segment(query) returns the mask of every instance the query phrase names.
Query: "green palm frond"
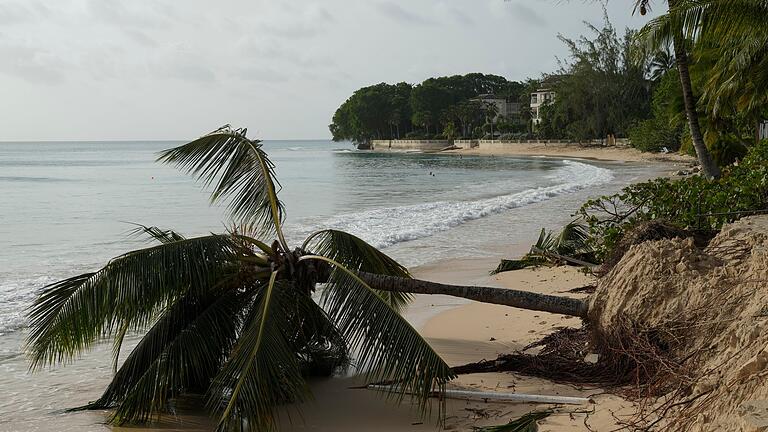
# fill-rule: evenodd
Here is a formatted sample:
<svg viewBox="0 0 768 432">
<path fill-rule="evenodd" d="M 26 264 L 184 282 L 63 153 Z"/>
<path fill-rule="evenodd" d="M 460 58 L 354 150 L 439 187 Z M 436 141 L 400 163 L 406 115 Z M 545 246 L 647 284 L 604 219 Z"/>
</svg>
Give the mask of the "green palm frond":
<svg viewBox="0 0 768 432">
<path fill-rule="evenodd" d="M 212 235 L 164 244 L 127 253 L 112 260 L 98 272 L 80 275 L 47 286 L 29 310 L 30 324 L 29 344 L 32 360 L 32 368 L 59 362 L 66 362 L 101 339 L 112 336 L 127 324 L 132 328 L 142 328 L 151 322 L 158 310 L 188 292 L 203 293 L 227 275 L 237 271 L 235 245 L 229 236 Z"/>
<path fill-rule="evenodd" d="M 330 376 L 338 370 L 346 368 L 350 361 L 347 341 L 328 315 L 315 301 L 294 283 L 287 280 L 280 281 L 282 288 L 280 292 L 285 298 L 285 304 L 291 305 L 291 310 L 287 317 L 287 324 L 290 328 L 295 329 L 295 334 L 290 338 L 290 342 L 301 366 L 302 373 L 307 376 Z"/>
<path fill-rule="evenodd" d="M 323 292 L 321 303 L 340 330 L 349 340 L 351 349 L 356 353 L 357 367 L 371 381 L 396 381 L 400 384 L 388 395 L 399 401 L 407 394 L 414 394 L 422 413 L 429 409 L 429 397 L 434 391 L 442 392 L 447 382 L 455 377 L 451 369 L 411 325 L 351 270 L 328 258 L 317 256 L 305 256 L 300 259 L 324 260 L 335 267 Z"/>
<path fill-rule="evenodd" d="M 103 395 L 96 401 L 84 407 L 90 409 L 116 407 L 110 421 L 117 424 L 147 422 L 155 415 L 166 411 L 169 400 L 186 391 L 199 391 L 206 388 L 219 369 L 226 354 L 233 344 L 240 325 L 241 312 L 248 304 L 247 298 L 239 290 L 231 289 L 199 297 L 190 294 L 177 301 L 163 312 L 127 358 L 115 375 Z"/>
<path fill-rule="evenodd" d="M 547 231 L 546 229 L 542 228 L 539 235 L 538 239 L 534 245 L 536 248 L 549 251 L 553 249 L 555 244 L 555 240 L 552 236 L 552 233 Z"/>
<path fill-rule="evenodd" d="M 573 221 L 565 225 L 554 241 L 554 248 L 556 252 L 562 255 L 573 255 L 586 253 L 590 252 L 589 239 L 590 241 L 590 235 L 587 227 L 577 221 Z"/>
<path fill-rule="evenodd" d="M 504 425 L 480 427 L 473 428 L 474 432 L 538 432 L 538 421 L 542 420 L 553 414 L 553 410 L 544 410 L 542 411 L 533 411 L 524 415 L 521 417 Z"/>
<path fill-rule="evenodd" d="M 500 264 L 489 274 L 494 275 L 499 273 L 548 264 L 552 262 L 552 258 L 549 253 L 570 257 L 579 256 L 583 257 L 592 253 L 593 249 L 590 243 L 590 234 L 588 228 L 575 219 L 564 226 L 560 233 L 555 236 L 552 232 L 542 228 L 538 238 L 531 251 L 519 259 L 515 260 L 501 260 Z"/>
<path fill-rule="evenodd" d="M 710 38 L 714 41 L 740 41 L 746 36 L 754 35 L 758 36 L 768 34 L 768 30 L 765 25 L 765 21 L 768 17 L 768 1 L 764 0 L 679 0 L 669 12 L 670 19 L 680 27 L 685 29 L 686 36 L 690 38 Z"/>
<path fill-rule="evenodd" d="M 349 233 L 330 229 L 316 232 L 309 236 L 303 244 L 302 249 L 321 256 L 329 258 L 339 263 L 349 270 L 407 278 L 412 277 L 407 269 L 396 261 L 363 240 Z M 407 293 L 380 291 L 375 291 L 399 313 L 412 300 L 413 296 Z"/>
<path fill-rule="evenodd" d="M 172 230 L 166 230 L 153 226 L 145 226 L 141 224 L 137 224 L 133 223 L 137 226 L 129 232 L 129 235 L 136 237 L 142 236 L 146 236 L 161 243 L 172 243 L 178 241 L 185 240 L 184 236 Z"/>
<path fill-rule="evenodd" d="M 219 202 L 228 198 L 228 209 L 238 222 L 257 227 L 263 235 L 277 233 L 282 245 L 287 247 L 281 228 L 284 216 L 284 207 L 278 198 L 273 164 L 261 147 L 260 141 L 247 138 L 245 129 L 233 129 L 227 125 L 187 144 L 161 152 L 158 160 L 179 167 L 203 182 L 205 186 L 213 186 L 211 197 L 212 202 Z"/>
<path fill-rule="evenodd" d="M 765 61 L 768 42 L 768 26 L 764 25 L 768 18 L 768 0 L 677 0 L 668 12 L 650 21 L 638 32 L 638 38 L 647 49 L 656 49 L 669 43 L 677 34 L 685 37 L 698 47 L 716 47 L 718 61 L 707 72 L 708 78 L 704 85 L 702 96 L 711 118 L 718 119 L 723 111 L 727 114 L 738 111 L 754 118 L 759 117 L 768 99 L 768 61 Z"/>
<path fill-rule="evenodd" d="M 217 429 L 222 431 L 239 428 L 245 420 L 251 430 L 270 431 L 275 429 L 277 422 L 277 406 L 287 403 L 304 401 L 308 395 L 308 389 L 295 354 L 291 346 L 291 330 L 286 321 L 291 305 L 286 302 L 285 290 L 291 286 L 276 280 L 278 272 L 274 272 L 264 290 L 260 292 L 229 359 L 214 380 L 209 396 L 209 402 L 213 408 L 224 408 Z"/>
</svg>

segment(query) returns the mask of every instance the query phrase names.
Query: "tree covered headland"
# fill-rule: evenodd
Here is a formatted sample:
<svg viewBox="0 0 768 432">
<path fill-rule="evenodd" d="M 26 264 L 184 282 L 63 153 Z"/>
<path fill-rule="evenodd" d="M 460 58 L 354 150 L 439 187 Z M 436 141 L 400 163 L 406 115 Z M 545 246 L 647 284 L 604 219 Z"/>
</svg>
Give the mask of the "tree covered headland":
<svg viewBox="0 0 768 432">
<path fill-rule="evenodd" d="M 373 139 L 422 138 L 527 138 L 564 139 L 580 142 L 613 136 L 630 138 L 632 145 L 643 151 L 668 150 L 703 155 L 722 167 L 744 156 L 748 145 L 755 142 L 759 123 L 768 118 L 768 36 L 761 19 L 765 17 L 765 4 L 755 0 L 728 2 L 714 0 L 671 2 L 666 14 L 651 21 L 639 31 L 627 30 L 620 34 L 611 24 L 606 13 L 601 25 L 586 24 L 586 34 L 574 38 L 558 35 L 570 54 L 561 61 L 559 69 L 538 79 L 511 81 L 496 75 L 473 74 L 428 79 L 420 84 L 379 84 L 359 89 L 337 109 L 330 127 L 334 139 L 365 143 Z M 543 86 L 555 93 L 555 97 L 538 110 L 538 121 L 532 121 L 530 94 Z M 500 116 L 496 105 L 485 102 L 478 96 L 489 95 L 519 104 L 515 116 Z M 718 176 L 717 169 L 710 167 L 707 176 Z M 642 13 L 648 2 L 638 1 Z"/>
<path fill-rule="evenodd" d="M 334 141 L 348 140 L 357 143 L 365 143 L 373 139 L 422 138 L 441 137 L 455 133 L 451 138 L 462 137 L 481 137 L 490 126 L 490 119 L 494 119 L 493 127 L 498 131 L 523 132 L 527 129 L 525 123 L 516 118 L 514 124 L 498 117 L 495 106 L 477 99 L 481 95 L 490 95 L 518 103 L 529 98 L 524 84 L 508 80 L 501 76 L 472 73 L 446 77 L 430 78 L 419 84 L 400 83 L 394 84 L 381 83 L 359 89 L 336 110 L 330 128 Z"/>
</svg>

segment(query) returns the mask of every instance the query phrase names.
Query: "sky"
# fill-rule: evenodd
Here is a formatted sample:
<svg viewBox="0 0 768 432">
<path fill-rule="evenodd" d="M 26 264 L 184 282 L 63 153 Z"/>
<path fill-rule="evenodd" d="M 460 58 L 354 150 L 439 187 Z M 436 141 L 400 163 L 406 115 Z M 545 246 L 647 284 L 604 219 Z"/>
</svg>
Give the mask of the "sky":
<svg viewBox="0 0 768 432">
<path fill-rule="evenodd" d="M 514 81 L 555 71 L 567 52 L 557 33 L 573 38 L 587 32 L 583 22 L 601 23 L 601 3 L 587 0 L 75 0 L 0 0 L 0 141 L 29 140 L 98 140 L 191 139 L 227 123 L 237 127 L 248 127 L 250 136 L 265 139 L 322 139 L 330 137 L 327 127 L 336 108 L 359 87 L 384 82 L 420 82 L 429 77 L 478 72 L 502 75 Z M 650 17 L 632 16 L 632 0 L 609 0 L 608 13 L 616 29 L 641 27 Z"/>
</svg>

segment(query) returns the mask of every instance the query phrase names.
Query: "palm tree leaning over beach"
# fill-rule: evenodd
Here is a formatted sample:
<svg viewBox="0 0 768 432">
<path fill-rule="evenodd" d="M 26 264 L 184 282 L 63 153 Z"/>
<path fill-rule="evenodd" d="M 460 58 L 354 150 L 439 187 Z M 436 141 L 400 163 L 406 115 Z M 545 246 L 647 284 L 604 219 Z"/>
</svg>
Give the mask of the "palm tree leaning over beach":
<svg viewBox="0 0 768 432">
<path fill-rule="evenodd" d="M 279 184 L 274 177 L 273 165 L 257 140 L 248 139 L 245 130 L 225 126 L 185 145 L 162 152 L 158 160 L 180 167 L 213 189 L 212 201 L 228 200 L 229 210 L 239 225 L 226 233 L 187 238 L 173 231 L 141 226 L 136 230 L 156 241 L 156 245 L 117 256 L 98 271 L 75 276 L 47 286 L 31 308 L 28 345 L 34 369 L 57 363 L 67 363 L 99 342 L 112 339 L 115 375 L 101 397 L 81 409 L 115 409 L 109 421 L 116 424 L 146 422 L 166 411 L 172 399 L 185 394 L 207 394 L 209 408 L 219 416 L 218 430 L 238 429 L 245 423 L 253 430 L 274 430 L 278 406 L 306 400 L 309 395 L 305 377 L 315 370 L 329 373 L 346 362 L 353 351 L 357 368 L 370 380 L 399 382 L 389 395 L 398 401 L 410 393 L 425 413 L 430 395 L 441 390 L 455 374 L 399 313 L 411 297 L 410 292 L 430 294 L 441 293 L 480 301 L 583 317 L 587 314 L 585 301 L 498 288 L 452 286 L 412 279 L 405 268 L 358 237 L 338 230 L 322 230 L 310 235 L 299 248 L 291 248 L 283 235 L 284 209 L 277 196 Z M 143 333 L 143 337 L 118 369 L 120 348 L 127 333 Z M 278 238 L 270 243 L 258 239 L 273 235 Z M 317 284 L 324 284 L 315 297 Z"/>
<path fill-rule="evenodd" d="M 653 44 L 653 49 L 658 50 L 671 43 L 674 49 L 675 61 L 681 82 L 684 107 L 694 147 L 703 175 L 710 178 L 716 178 L 720 176 L 720 169 L 714 161 L 704 142 L 696 108 L 696 99 L 693 92 L 689 68 L 689 64 L 683 29 L 675 25 L 666 26 L 666 33 L 657 33 L 658 37 L 648 41 Z M 635 9 L 644 15 L 649 8 L 651 0 L 636 0 Z M 668 0 L 669 11 L 673 11 L 682 0 Z"/>
<path fill-rule="evenodd" d="M 768 115 L 768 35 L 768 0 L 677 0 L 676 6 L 665 15 L 655 18 L 641 30 L 640 35 L 647 45 L 654 46 L 668 40 L 673 29 L 681 29 L 683 35 L 705 49 L 717 58 L 704 83 L 702 98 L 709 116 L 715 121 L 721 114 L 730 115 L 737 114 L 757 123 Z"/>
</svg>

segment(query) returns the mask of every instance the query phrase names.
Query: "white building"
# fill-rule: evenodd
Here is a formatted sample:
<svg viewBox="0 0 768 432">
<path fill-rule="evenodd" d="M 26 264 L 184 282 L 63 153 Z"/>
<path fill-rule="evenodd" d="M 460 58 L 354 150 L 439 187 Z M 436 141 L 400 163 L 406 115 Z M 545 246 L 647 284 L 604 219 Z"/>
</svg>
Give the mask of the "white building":
<svg viewBox="0 0 768 432">
<path fill-rule="evenodd" d="M 768 120 L 765 120 L 759 124 L 758 133 L 758 139 L 760 140 L 764 139 L 768 139 Z"/>
<path fill-rule="evenodd" d="M 520 110 L 521 104 L 512 98 L 505 98 L 496 96 L 492 94 L 482 94 L 473 99 L 474 100 L 486 104 L 495 105 L 497 114 L 493 120 L 495 121 L 501 118 L 509 120 L 513 120 L 520 117 Z"/>
<path fill-rule="evenodd" d="M 556 93 L 549 88 L 540 88 L 531 94 L 530 108 L 531 120 L 534 126 L 536 126 L 540 123 L 542 118 L 541 111 L 542 107 L 551 103 L 554 99 Z"/>
</svg>

